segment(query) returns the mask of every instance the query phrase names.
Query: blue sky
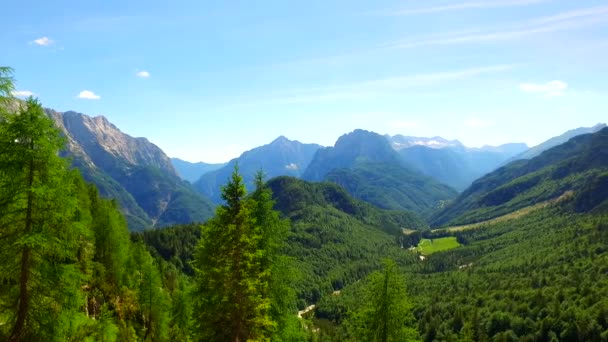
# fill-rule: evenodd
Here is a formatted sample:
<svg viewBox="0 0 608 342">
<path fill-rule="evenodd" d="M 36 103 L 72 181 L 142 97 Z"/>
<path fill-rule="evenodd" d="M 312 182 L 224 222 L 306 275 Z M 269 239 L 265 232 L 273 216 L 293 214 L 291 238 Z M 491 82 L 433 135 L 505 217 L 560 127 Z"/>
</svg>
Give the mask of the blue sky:
<svg viewBox="0 0 608 342">
<path fill-rule="evenodd" d="M 192 161 L 220 162 L 228 160 L 249 149 L 269 142 L 278 136 L 331 146 L 340 135 L 359 128 L 385 133 L 458 139 L 469 146 L 523 141 L 532 146 L 572 128 L 608 121 L 608 1 L 568 0 L 341 1 L 60 1 L 22 1 L 7 2 L 0 32 L 0 64 L 14 67 L 19 95 L 33 93 L 46 106 L 60 111 L 75 110 L 92 116 L 103 115 L 129 135 L 147 137 L 170 155 Z"/>
</svg>

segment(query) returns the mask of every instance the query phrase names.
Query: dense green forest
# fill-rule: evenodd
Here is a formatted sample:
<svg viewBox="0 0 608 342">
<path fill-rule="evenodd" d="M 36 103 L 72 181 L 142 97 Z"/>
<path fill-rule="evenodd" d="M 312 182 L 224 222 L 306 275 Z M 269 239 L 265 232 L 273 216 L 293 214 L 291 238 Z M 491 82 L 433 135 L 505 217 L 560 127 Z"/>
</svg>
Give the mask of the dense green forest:
<svg viewBox="0 0 608 342">
<path fill-rule="evenodd" d="M 256 174 L 253 189 L 249 194 L 237 165 L 222 190 L 223 203 L 208 222 L 177 225 L 164 229 L 130 232 L 117 200 L 103 198 L 95 186 L 86 182 L 70 161 L 60 156 L 66 140 L 35 98 L 19 102 L 11 97 L 12 81 L 10 68 L 0 68 L 0 293 L 0 340 L 5 341 L 557 341 L 608 341 L 608 187 L 606 171 L 606 130 L 574 139 L 531 160 L 512 163 L 482 178 L 440 213 L 439 222 L 479 221 L 546 200 L 569 190 L 569 195 L 511 219 L 494 221 L 458 230 L 433 229 L 412 211 L 383 209 L 355 198 L 336 183 L 311 183 L 291 177 L 277 177 L 266 182 L 261 171 Z M 412 245 L 446 236 L 457 241 L 450 249 L 422 256 Z"/>
</svg>

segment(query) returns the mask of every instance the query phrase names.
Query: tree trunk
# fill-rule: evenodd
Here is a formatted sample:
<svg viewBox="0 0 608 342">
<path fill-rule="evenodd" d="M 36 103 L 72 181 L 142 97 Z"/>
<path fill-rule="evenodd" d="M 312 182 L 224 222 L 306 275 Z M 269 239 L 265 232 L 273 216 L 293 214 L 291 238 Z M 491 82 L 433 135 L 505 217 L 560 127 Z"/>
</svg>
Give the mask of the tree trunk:
<svg viewBox="0 0 608 342">
<path fill-rule="evenodd" d="M 17 315 L 17 319 L 11 335 L 7 341 L 11 342 L 21 341 L 25 330 L 26 318 L 29 307 L 29 292 L 28 288 L 29 282 L 31 258 L 31 248 L 27 245 L 23 248 L 21 262 L 21 271 L 19 285 L 20 285 L 19 304 Z M 32 218 L 33 192 L 32 190 L 34 178 L 34 161 L 32 157 L 30 160 L 28 179 L 28 191 L 25 226 L 24 234 L 26 235 L 30 233 L 32 229 Z M 32 138 L 30 142 L 30 149 L 34 151 L 34 142 Z"/>
</svg>

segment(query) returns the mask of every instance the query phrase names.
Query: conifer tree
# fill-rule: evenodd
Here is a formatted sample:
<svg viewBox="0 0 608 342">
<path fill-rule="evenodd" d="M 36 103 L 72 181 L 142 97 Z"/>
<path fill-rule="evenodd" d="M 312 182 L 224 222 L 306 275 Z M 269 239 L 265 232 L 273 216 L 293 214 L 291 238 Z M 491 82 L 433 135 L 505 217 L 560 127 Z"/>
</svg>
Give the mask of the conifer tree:
<svg viewBox="0 0 608 342">
<path fill-rule="evenodd" d="M 411 310 L 412 306 L 408 299 L 403 277 L 399 275 L 395 262 L 387 259 L 381 272 L 375 272 L 370 275 L 368 285 L 366 286 L 364 302 L 361 308 L 355 312 L 349 323 L 353 332 L 355 340 L 380 342 L 399 341 L 414 341 L 418 339 L 418 332 L 411 326 L 414 320 Z"/>
<path fill-rule="evenodd" d="M 269 314 L 270 302 L 268 295 L 268 272 L 262 269 L 265 251 L 259 249 L 263 232 L 252 213 L 255 209 L 255 201 L 246 197 L 246 188 L 236 166 L 234 171 L 227 185 L 222 188 L 222 197 L 227 203 L 217 209 L 216 216 L 203 227 L 201 242 L 198 248 L 195 261 L 196 281 L 194 317 L 198 338 L 204 341 L 232 341 L 236 342 L 255 341 L 268 341 L 274 326 Z"/>
<path fill-rule="evenodd" d="M 78 314 L 76 308 L 81 304 L 78 292 L 80 283 L 76 253 L 79 243 L 74 225 L 77 201 L 73 195 L 74 177 L 68 170 L 67 162 L 57 155 L 65 142 L 51 120 L 47 117 L 38 101 L 30 97 L 16 114 L 1 113 L 0 122 L 0 240 L 2 244 L 0 251 L 0 301 L 7 311 L 0 313 L 9 319 L 0 332 L 0 337 L 6 334 L 7 341 L 38 340 L 49 340 L 62 328 L 57 325 L 62 314 L 71 313 Z M 3 85 L 3 92 L 8 88 Z"/>
</svg>

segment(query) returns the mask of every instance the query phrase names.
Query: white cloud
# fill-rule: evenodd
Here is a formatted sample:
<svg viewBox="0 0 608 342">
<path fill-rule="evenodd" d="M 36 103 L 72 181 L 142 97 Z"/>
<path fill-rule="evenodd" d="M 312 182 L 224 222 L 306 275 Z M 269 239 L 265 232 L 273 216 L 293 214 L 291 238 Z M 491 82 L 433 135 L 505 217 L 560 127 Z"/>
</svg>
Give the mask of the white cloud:
<svg viewBox="0 0 608 342">
<path fill-rule="evenodd" d="M 501 1 L 474 1 L 450 4 L 438 6 L 409 9 L 406 9 L 383 13 L 386 15 L 400 16 L 433 13 L 457 10 L 474 9 L 484 9 L 506 7 L 530 5 L 548 1 L 549 0 L 503 0 Z"/>
<path fill-rule="evenodd" d="M 19 91 L 13 91 L 12 94 L 13 96 L 20 97 L 26 97 L 33 96 L 34 94 L 33 92 L 26 90 L 23 90 Z"/>
<path fill-rule="evenodd" d="M 93 92 L 88 90 L 84 90 L 79 93 L 78 98 L 82 99 L 99 100 L 101 97 Z"/>
<path fill-rule="evenodd" d="M 54 42 L 54 41 L 45 36 L 34 40 L 32 43 L 33 43 L 40 46 L 48 46 L 53 44 Z"/>
<path fill-rule="evenodd" d="M 289 163 L 291 164 L 285 165 L 285 169 L 290 170 L 297 170 L 299 169 L 298 165 L 294 163 Z"/>
<path fill-rule="evenodd" d="M 150 73 L 147 71 L 140 71 L 136 73 L 136 76 L 140 78 L 146 78 L 150 77 Z"/>
<path fill-rule="evenodd" d="M 519 85 L 519 89 L 524 92 L 533 93 L 541 93 L 547 96 L 560 96 L 564 95 L 565 90 L 568 88 L 568 84 L 562 81 L 558 80 L 554 80 L 543 84 L 529 83 L 523 83 Z"/>
</svg>

